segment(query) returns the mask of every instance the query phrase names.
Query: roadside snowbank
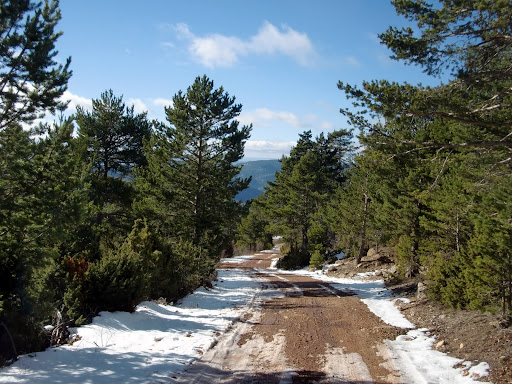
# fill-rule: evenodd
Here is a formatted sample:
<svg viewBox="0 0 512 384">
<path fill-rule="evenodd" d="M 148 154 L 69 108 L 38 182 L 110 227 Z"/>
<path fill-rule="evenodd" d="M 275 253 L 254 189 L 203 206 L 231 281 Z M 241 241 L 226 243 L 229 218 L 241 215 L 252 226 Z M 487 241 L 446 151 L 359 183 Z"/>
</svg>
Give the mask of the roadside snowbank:
<svg viewBox="0 0 512 384">
<path fill-rule="evenodd" d="M 372 312 L 388 324 L 401 328 L 415 328 L 415 325 L 408 321 L 395 305 L 396 299 L 392 298 L 391 291 L 387 290 L 382 280 L 365 280 L 363 274 L 357 278 L 339 278 L 328 276 L 319 271 L 309 271 L 305 269 L 293 271 L 280 271 L 283 273 L 302 275 L 310 276 L 310 277 L 330 283 L 331 286 L 342 291 L 349 291 L 360 297 Z"/>
<path fill-rule="evenodd" d="M 434 337 L 430 336 L 428 330 L 423 328 L 409 331 L 406 335 L 398 336 L 396 340 L 392 341 L 387 341 L 387 345 L 396 356 L 395 362 L 409 382 L 414 383 L 461 384 L 475 383 L 478 378 L 488 376 L 489 366 L 485 361 L 475 365 L 470 362 L 454 358 L 432 348 L 435 340 Z"/>
<path fill-rule="evenodd" d="M 49 349 L 45 351 L 22 356 L 17 362 L 10 366 L 0 370 L 0 383 L 92 383 L 97 384 L 154 382 L 159 380 L 166 381 L 209 349 L 221 333 L 226 331 L 258 296 L 262 286 L 250 277 L 247 272 L 237 269 L 219 270 L 216 286 L 211 291 L 201 288 L 174 305 L 160 305 L 153 302 L 144 302 L 139 305 L 134 313 L 118 312 L 101 312 L 91 324 L 75 329 L 81 339 L 72 345 Z"/>
<path fill-rule="evenodd" d="M 435 342 L 435 336 L 430 335 L 427 329 L 412 329 L 405 335 L 399 336 L 395 341 L 387 340 L 387 344 L 393 355 L 393 359 L 402 372 L 404 380 L 409 383 L 420 384 L 434 383 L 439 384 L 465 384 L 479 382 L 478 379 L 489 375 L 489 365 L 484 362 L 475 365 L 471 362 L 457 359 L 446 354 L 432 349 Z M 367 305 L 370 310 L 388 324 L 402 328 L 417 328 L 414 324 L 408 321 L 395 305 L 396 300 L 409 301 L 404 298 L 393 298 L 390 290 L 385 289 L 384 280 L 365 280 L 366 274 L 360 274 L 355 278 L 338 278 L 325 275 L 322 271 L 310 271 L 303 269 L 295 271 L 279 271 L 285 273 L 309 276 L 328 283 L 333 287 L 341 290 L 353 292 Z"/>
</svg>

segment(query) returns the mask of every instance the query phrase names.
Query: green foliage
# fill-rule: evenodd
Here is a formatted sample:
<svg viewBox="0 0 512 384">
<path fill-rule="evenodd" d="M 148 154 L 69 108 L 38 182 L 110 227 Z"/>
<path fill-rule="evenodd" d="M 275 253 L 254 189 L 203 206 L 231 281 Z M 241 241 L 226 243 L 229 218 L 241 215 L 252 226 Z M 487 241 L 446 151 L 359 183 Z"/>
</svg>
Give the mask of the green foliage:
<svg viewBox="0 0 512 384">
<path fill-rule="evenodd" d="M 1 316 L 6 320 L 17 345 L 17 349 L 26 351 L 41 346 L 39 326 L 50 316 L 53 309 L 48 301 L 40 302 L 39 295 L 46 287 L 37 285 L 37 278 L 58 253 L 58 247 L 70 238 L 70 231 L 81 215 L 85 189 L 81 189 L 83 176 L 78 159 L 74 153 L 73 126 L 70 120 L 65 120 L 62 124 L 41 128 L 48 133 L 45 138 L 33 138 L 31 132 L 18 126 L 10 126 L 0 132 L 0 170 L 2 177 L 0 181 L 0 294 L 3 299 Z M 33 332 L 28 330 L 25 324 L 36 327 Z M 54 297 L 49 293 L 47 297 L 50 301 Z"/>
<path fill-rule="evenodd" d="M 441 85 L 434 87 L 396 83 L 386 80 L 364 81 L 361 88 L 340 82 L 338 86 L 353 102 L 354 108 L 341 110 L 360 131 L 360 139 L 366 148 L 356 162 L 360 166 L 380 158 L 376 166 L 368 168 L 369 184 L 357 178 L 357 171 L 352 175 L 348 184 L 338 192 L 339 205 L 331 203 L 329 217 L 342 241 L 350 249 L 356 241 L 355 230 L 363 220 L 355 214 L 356 220 L 350 223 L 351 213 L 358 204 L 349 204 L 352 184 L 360 188 L 366 185 L 371 209 L 368 221 L 370 233 L 395 247 L 395 255 L 399 275 L 410 276 L 424 271 L 429 282 L 430 296 L 457 309 L 467 307 L 493 311 L 500 307 L 504 318 L 509 320 L 512 301 L 510 249 L 510 215 L 509 198 L 504 191 L 510 189 L 511 115 L 510 110 L 512 78 L 509 71 L 512 54 L 511 25 L 511 9 L 509 1 L 446 1 L 430 4 L 426 1 L 396 0 L 394 4 L 399 14 L 416 24 L 415 28 L 390 28 L 379 37 L 393 51 L 395 59 L 418 65 L 431 75 L 449 74 L 450 78 Z"/>
<path fill-rule="evenodd" d="M 102 310 L 132 310 L 141 300 L 162 297 L 174 300 L 211 278 L 221 250 L 229 247 L 235 236 L 236 226 L 245 208 L 232 200 L 251 181 L 237 177 L 241 167 L 233 164 L 241 159 L 251 127 L 240 127 L 236 119 L 242 107 L 221 88 L 213 89 L 213 82 L 205 77 L 196 79 L 185 95 L 180 91 L 174 98 L 174 106 L 166 109 L 170 128 L 158 122 L 158 134 L 152 137 L 152 126 L 145 113 L 137 114 L 109 89 L 93 102 L 91 113 L 78 107 L 75 118 L 78 125 L 78 138 L 73 138 L 74 124 L 71 118 L 57 124 L 26 127 L 37 118 L 66 108 L 61 99 L 70 76 L 69 63 L 57 66 L 55 44 L 61 33 L 53 32 L 60 17 L 58 1 L 32 2 L 28 0 L 14 1 L 0 1 L 0 175 L 0 320 L 12 333 L 18 354 L 48 346 L 41 327 L 50 322 L 58 309 L 70 324 L 82 324 Z"/>
<path fill-rule="evenodd" d="M 234 164 L 242 158 L 244 145 L 249 136 L 251 127 L 247 126 L 240 127 L 236 117 L 240 114 L 242 106 L 222 88 L 215 89 L 213 81 L 204 76 L 196 78 L 193 85 L 184 93 L 180 91 L 173 98 L 173 106 L 166 108 L 167 119 L 171 126 L 159 126 L 158 131 L 146 145 L 148 156 L 148 167 L 137 172 L 137 182 L 141 198 L 134 204 L 138 212 L 149 219 L 164 223 L 163 230 L 170 235 L 189 241 L 210 253 L 210 257 L 219 257 L 221 250 L 229 247 L 242 212 L 242 206 L 233 200 L 238 192 L 246 188 L 250 181 L 238 177 L 241 167 Z"/>
<path fill-rule="evenodd" d="M 308 265 L 311 255 L 308 251 L 299 248 L 293 245 L 286 245 L 281 246 L 281 253 L 283 256 L 279 261 L 277 265 L 278 268 L 289 269 L 296 269 Z"/>
<path fill-rule="evenodd" d="M 270 224 L 269 219 L 266 215 L 263 209 L 263 203 L 262 205 L 263 196 L 259 196 L 251 205 L 248 215 L 242 218 L 237 230 L 237 246 L 240 248 L 248 248 L 251 250 L 256 250 L 257 246 L 261 245 L 264 249 L 268 249 L 272 247 L 272 234 L 268 229 Z"/>
<path fill-rule="evenodd" d="M 116 252 L 130 232 L 134 219 L 131 208 L 135 195 L 132 169 L 136 166 L 142 166 L 146 164 L 143 141 L 150 138 L 152 125 L 147 119 L 146 113 L 134 114 L 134 107 L 127 107 L 121 97 L 116 97 L 111 89 L 101 94 L 100 99 L 93 100 L 91 113 L 78 106 L 76 115 L 78 137 L 75 144 L 76 154 L 80 157 L 83 167 L 87 170 L 88 200 L 83 207 L 83 217 L 77 224 L 71 240 L 65 246 L 65 254 L 83 256 L 88 263 L 99 261 L 108 254 L 109 263 L 115 263 L 114 257 L 109 254 Z M 103 265 L 106 270 L 112 266 Z"/>
<path fill-rule="evenodd" d="M 322 208 L 329 197 L 345 178 L 345 170 L 352 156 L 351 132 L 343 130 L 332 132 L 326 137 L 322 134 L 314 142 L 310 131 L 301 134 L 296 146 L 292 150 L 289 157 L 282 158 L 281 172 L 276 173 L 276 180 L 270 183 L 264 195 L 258 202 L 263 207 L 263 211 L 268 218 L 269 222 L 265 229 L 275 234 L 281 235 L 290 246 L 289 256 L 281 263 L 293 267 L 307 265 L 311 251 L 315 248 L 319 248 L 323 251 L 332 248 L 334 235 L 329 228 L 326 210 Z"/>
<path fill-rule="evenodd" d="M 424 261 L 428 269 L 427 277 L 429 280 L 429 289 L 428 293 L 430 297 L 454 308 L 462 308 L 467 307 L 468 303 L 467 294 L 467 289 L 470 287 L 466 278 L 465 273 L 470 267 L 468 264 L 469 260 L 462 254 L 458 252 L 452 255 L 438 252 Z"/>
<path fill-rule="evenodd" d="M 145 165 L 146 161 L 143 149 L 143 140 L 148 140 L 151 133 L 151 124 L 147 119 L 147 113 L 135 114 L 133 106 L 127 107 L 123 101 L 122 97 L 116 97 L 111 89 L 101 93 L 100 99 L 92 99 L 92 112 L 87 111 L 81 107 L 77 107 L 76 118 L 79 140 L 83 146 L 85 162 L 93 164 L 91 172 L 99 178 L 107 179 L 109 177 L 121 178 L 131 176 L 133 167 Z M 105 202 L 110 201 L 105 198 Z"/>
<path fill-rule="evenodd" d="M 43 4 L 27 0 L 1 0 L 0 5 L 0 74 L 0 131 L 12 125 L 31 122 L 36 118 L 41 117 L 48 111 L 53 112 L 64 109 L 66 105 L 60 99 L 67 87 L 67 82 L 72 73 L 68 70 L 71 58 L 68 58 L 65 65 L 58 65 L 54 58 L 57 54 L 55 44 L 62 32 L 54 32 L 55 27 L 61 16 L 57 0 L 47 1 Z"/>
<path fill-rule="evenodd" d="M 408 235 L 402 235 L 398 240 L 398 242 L 395 247 L 395 262 L 397 266 L 397 271 L 400 276 L 405 277 L 410 277 L 414 275 L 417 271 L 418 265 L 415 257 L 414 248 L 414 242 L 412 238 Z"/>
<path fill-rule="evenodd" d="M 509 190 L 512 186 L 512 179 L 508 175 L 500 178 L 500 184 L 493 183 L 492 189 L 485 188 L 482 192 L 482 202 L 478 213 L 473 217 L 475 228 L 474 238 L 470 241 L 468 252 L 472 259 L 472 268 L 466 271 L 468 282 L 467 296 L 471 307 L 483 309 L 500 308 L 503 317 L 509 321 L 512 320 L 512 201 Z"/>
<path fill-rule="evenodd" d="M 320 268 L 323 264 L 325 260 L 323 256 L 321 255 L 320 251 L 316 250 L 312 253 L 310 260 L 309 259 L 309 264 L 310 268 L 314 268 L 316 269 Z"/>
<path fill-rule="evenodd" d="M 329 201 L 327 211 L 327 220 L 336 236 L 336 247 L 344 250 L 346 257 L 354 255 L 358 264 L 364 252 L 366 252 L 369 241 L 377 232 L 373 225 L 375 221 L 374 201 L 377 197 L 377 192 L 382 190 L 384 184 L 383 180 L 378 178 L 379 174 L 379 163 L 370 159 L 370 155 L 365 157 L 356 157 L 354 166 L 347 173 L 347 182 L 339 186 L 335 193 Z"/>
<path fill-rule="evenodd" d="M 141 291 L 140 272 L 137 260 L 121 253 L 113 253 L 108 255 L 104 255 L 98 262 L 91 264 L 89 269 L 85 287 L 87 294 L 86 304 L 93 309 L 95 304 L 99 308 L 109 311 L 121 310 L 124 311 L 132 311 L 134 307 L 143 297 L 139 295 Z M 89 303 L 87 299 L 94 299 Z"/>
</svg>

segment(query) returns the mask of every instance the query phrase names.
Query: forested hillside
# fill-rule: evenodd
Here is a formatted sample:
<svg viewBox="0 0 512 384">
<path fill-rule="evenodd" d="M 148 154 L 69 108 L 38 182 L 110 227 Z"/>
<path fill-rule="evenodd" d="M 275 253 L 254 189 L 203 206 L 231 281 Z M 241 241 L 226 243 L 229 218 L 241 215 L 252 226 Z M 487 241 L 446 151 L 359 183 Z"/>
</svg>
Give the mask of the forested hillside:
<svg viewBox="0 0 512 384">
<path fill-rule="evenodd" d="M 512 109 L 512 7 L 509 1 L 444 1 L 432 5 L 425 1 L 399 0 L 393 2 L 398 13 L 411 22 L 411 28 L 391 27 L 380 35 L 381 42 L 393 51 L 394 59 L 422 67 L 426 74 L 450 78 L 446 83 L 433 87 L 382 80 L 369 80 L 358 86 L 339 81 L 338 86 L 354 106 L 341 110 L 356 131 L 360 146 L 352 158 L 348 132 L 313 138 L 310 131 L 301 135 L 297 145 L 283 161 L 282 169 L 269 189 L 253 203 L 249 216 L 242 221 L 240 243 L 247 244 L 261 242 L 270 233 L 283 234 L 286 244 L 283 250 L 289 256 L 283 260 L 283 266 L 318 265 L 331 252 L 343 251 L 357 263 L 372 244 L 392 245 L 397 266 L 396 279 L 420 277 L 426 281 L 430 297 L 456 308 L 476 308 L 500 313 L 506 326 L 512 319 L 512 156 Z"/>
<path fill-rule="evenodd" d="M 281 167 L 281 164 L 279 160 L 255 160 L 257 161 L 242 162 L 243 167 L 239 174 L 243 179 L 252 178 L 248 188 L 240 192 L 236 197 L 237 200 L 244 202 L 255 198 L 264 193 L 267 182 L 275 181 L 275 173 L 279 171 Z"/>
</svg>

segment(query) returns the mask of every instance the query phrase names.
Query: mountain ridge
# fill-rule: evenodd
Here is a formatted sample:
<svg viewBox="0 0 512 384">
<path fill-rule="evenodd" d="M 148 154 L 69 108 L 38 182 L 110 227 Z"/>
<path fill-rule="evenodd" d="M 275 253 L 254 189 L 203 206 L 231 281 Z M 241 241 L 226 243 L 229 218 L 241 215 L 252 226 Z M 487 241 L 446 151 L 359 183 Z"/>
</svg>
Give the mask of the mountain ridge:
<svg viewBox="0 0 512 384">
<path fill-rule="evenodd" d="M 257 160 L 240 162 L 243 166 L 238 176 L 244 178 L 253 177 L 248 188 L 240 192 L 235 198 L 236 201 L 246 202 L 257 197 L 264 192 L 268 181 L 275 181 L 275 173 L 281 169 L 281 160 L 273 159 L 271 160 Z"/>
</svg>

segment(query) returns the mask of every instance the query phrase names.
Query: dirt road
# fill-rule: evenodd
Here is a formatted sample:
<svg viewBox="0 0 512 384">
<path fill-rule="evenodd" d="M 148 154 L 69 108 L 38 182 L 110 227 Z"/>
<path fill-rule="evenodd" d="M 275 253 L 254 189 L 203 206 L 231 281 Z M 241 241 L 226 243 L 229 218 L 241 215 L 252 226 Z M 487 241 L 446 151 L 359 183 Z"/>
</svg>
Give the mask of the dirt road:
<svg viewBox="0 0 512 384">
<path fill-rule="evenodd" d="M 327 283 L 303 276 L 284 274 L 268 268 L 276 253 L 263 252 L 255 255 L 241 265 L 225 264 L 220 268 L 246 268 L 255 279 L 261 280 L 263 299 L 266 291 L 279 292 L 279 297 L 261 301 L 261 305 L 254 305 L 241 318 L 202 358 L 176 379 L 176 383 L 281 383 L 356 383 L 360 384 L 379 383 L 399 383 L 403 382 L 384 343 L 384 339 L 394 339 L 401 331 L 384 323 L 376 316 L 356 297 L 333 288 Z"/>
</svg>

